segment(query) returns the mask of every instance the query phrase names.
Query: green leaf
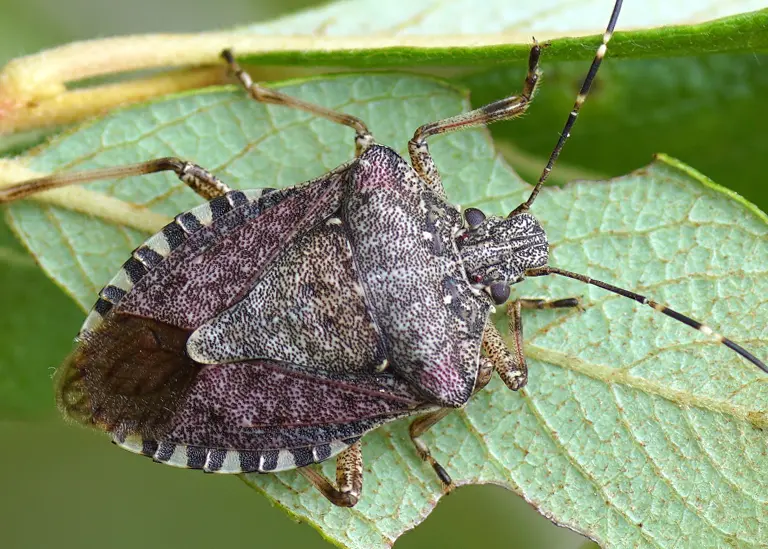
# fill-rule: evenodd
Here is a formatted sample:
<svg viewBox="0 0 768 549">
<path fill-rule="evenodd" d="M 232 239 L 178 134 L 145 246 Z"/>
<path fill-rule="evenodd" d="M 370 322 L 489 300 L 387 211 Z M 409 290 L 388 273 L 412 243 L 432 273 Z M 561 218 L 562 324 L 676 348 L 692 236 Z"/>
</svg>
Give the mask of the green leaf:
<svg viewBox="0 0 768 549">
<path fill-rule="evenodd" d="M 530 382 L 525 390 L 514 394 L 496 380 L 424 437 L 458 484 L 497 483 L 515 490 L 551 519 L 594 538 L 607 547 L 758 547 L 768 544 L 766 494 L 768 466 L 762 429 L 768 424 L 765 376 L 720 344 L 643 306 L 575 282 L 552 278 L 526 281 L 513 289 L 517 297 L 584 297 L 585 312 L 526 311 L 526 353 L 530 361 Z M 534 206 L 553 243 L 551 263 L 643 292 L 730 335 L 760 357 L 768 357 L 768 256 L 766 215 L 677 162 L 663 158 L 642 170 L 610 182 L 582 182 L 544 190 Z M 321 174 L 352 156 L 352 132 L 300 112 L 255 104 L 231 89 L 172 98 L 119 112 L 56 139 L 27 159 L 35 170 L 75 170 L 173 155 L 196 160 L 236 187 L 286 186 Z M 353 510 L 334 508 L 294 472 L 245 476 L 246 481 L 298 517 L 315 525 L 331 542 L 348 547 L 384 547 L 425 518 L 442 494 L 431 468 L 419 461 L 408 439 L 406 422 L 397 422 L 366 436 L 363 448 L 366 463 L 363 499 Z M 145 234 L 55 207 L 21 202 L 8 209 L 9 219 L 45 270 L 85 308 Z M 387 75 L 352 75 L 290 83 L 280 87 L 289 94 L 362 117 L 380 141 L 402 151 L 417 125 L 469 109 L 467 94 L 432 79 Z M 529 189 L 495 153 L 485 130 L 445 135 L 430 146 L 452 201 L 506 214 L 520 202 Z M 170 216 L 199 203 L 193 193 L 167 175 L 97 183 L 88 187 Z M 322 469 L 333 478 L 333 463 L 325 463 Z"/>
<path fill-rule="evenodd" d="M 163 94 L 221 81 L 223 73 L 213 65 L 220 63 L 219 52 L 226 47 L 234 48 L 241 58 L 253 61 L 256 78 L 268 81 L 344 68 L 404 68 L 418 72 L 454 76 L 495 69 L 504 64 L 525 62 L 533 35 L 548 45 L 547 62 L 591 58 L 608 21 L 613 1 L 581 3 L 558 1 L 546 6 L 526 1 L 512 9 L 502 0 L 478 3 L 471 0 L 431 0 L 427 2 L 360 0 L 336 2 L 268 22 L 228 30 L 188 34 L 149 34 L 84 41 L 13 60 L 0 73 L 0 99 L 4 112 L 0 120 L 0 134 L 72 123 L 113 108 Z M 614 58 L 651 58 L 705 54 L 766 52 L 768 46 L 768 11 L 760 0 L 677 2 L 672 10 L 660 1 L 626 3 L 610 50 Z M 190 71 L 168 72 L 146 79 L 146 71 L 181 66 L 199 67 Z M 104 76 L 123 73 L 115 85 L 100 86 Z M 67 89 L 71 83 L 78 89 Z"/>
<path fill-rule="evenodd" d="M 560 170 L 553 173 L 553 179 L 563 183 L 562 169 L 566 164 L 609 176 L 621 175 L 647 162 L 652 154 L 663 151 L 692 165 L 720 183 L 744 195 L 764 210 L 768 209 L 768 187 L 761 185 L 765 168 L 754 160 L 768 150 L 768 103 L 764 99 L 768 94 L 768 56 L 754 54 L 712 55 L 650 59 L 616 59 L 610 46 L 608 56 L 602 66 L 594 88 L 582 110 L 582 120 L 571 133 L 576 137 L 569 142 L 560 158 Z M 534 180 L 540 174 L 543 161 L 549 154 L 585 75 L 585 62 L 558 62 L 550 59 L 547 51 L 543 60 L 543 81 L 527 116 L 512 123 L 494 125 L 491 129 L 495 140 L 514 144 L 515 149 L 508 159 L 515 161 L 516 168 L 525 167 L 517 158 L 522 151 L 534 157 L 530 167 L 519 171 L 528 180 Z M 472 89 L 472 104 L 478 107 L 519 88 L 525 75 L 524 63 L 520 65 L 493 69 L 465 77 L 460 81 Z"/>
<path fill-rule="evenodd" d="M 520 89 L 532 34 L 542 41 L 553 40 L 542 56 L 543 84 L 529 115 L 517 123 L 494 127 L 493 136 L 516 145 L 509 156 L 527 179 L 537 177 L 541 159 L 536 157 L 530 170 L 521 162 L 521 153 L 547 156 L 586 72 L 585 61 L 592 57 L 612 7 L 612 0 L 589 3 L 558 2 L 544 7 L 535 2 L 524 2 L 512 9 L 500 0 L 482 2 L 433 0 L 426 2 L 360 0 L 332 3 L 264 23 L 246 26 L 234 31 L 167 36 L 142 36 L 114 41 L 81 43 L 9 64 L 0 78 L 18 109 L 0 119 L 0 132 L 69 122 L 136 98 L 135 81 L 94 90 L 94 79 L 78 84 L 96 94 L 84 102 L 73 90 L 53 97 L 46 91 L 69 80 L 115 70 L 136 71 L 181 63 L 215 64 L 219 48 L 234 45 L 240 57 L 251 60 L 257 79 L 275 80 L 350 67 L 397 67 L 424 74 L 436 73 L 470 88 L 475 107 Z M 673 10 L 658 1 L 625 3 L 605 64 L 583 113 L 592 117 L 588 128 L 578 124 L 576 132 L 584 136 L 566 148 L 556 180 L 566 163 L 606 177 L 619 175 L 647 162 L 651 155 L 662 150 L 698 168 L 721 183 L 745 195 L 763 209 L 768 209 L 768 187 L 755 184 L 762 178 L 762 165 L 753 160 L 768 148 L 768 101 L 768 71 L 763 70 L 768 32 L 768 11 L 759 0 L 676 2 Z M 106 56 L 122 59 L 120 66 L 100 62 Z"/>
<path fill-rule="evenodd" d="M 762 56 L 768 40 L 768 13 L 763 2 L 677 2 L 671 10 L 666 2 L 625 3 L 599 79 L 584 110 L 592 118 L 589 126 L 576 126 L 583 138 L 565 148 L 563 162 L 609 177 L 619 175 L 646 163 L 652 154 L 662 151 L 682 159 L 768 210 L 768 188 L 753 183 L 762 179 L 762 165 L 752 160 L 768 149 L 768 103 L 762 99 L 768 94 L 768 57 Z M 547 157 L 587 71 L 583 61 L 592 58 L 614 2 L 576 3 L 558 2 L 546 8 L 535 2 L 524 2 L 510 10 L 505 2 L 437 1 L 426 3 L 399 1 L 382 4 L 374 0 L 351 2 L 337 2 L 246 28 L 259 34 L 328 38 L 369 36 L 368 41 L 346 49 L 329 47 L 298 51 L 274 51 L 249 56 L 261 67 L 266 63 L 299 64 L 304 72 L 310 65 L 345 64 L 350 66 L 403 67 L 422 72 L 443 68 L 441 73 L 470 88 L 475 108 L 521 89 L 531 36 L 551 43 L 542 56 L 543 83 L 529 115 L 516 123 L 493 126 L 493 138 L 509 140 L 517 149 L 539 157 Z M 521 172 L 529 180 L 539 176 L 542 160 L 536 159 L 536 169 Z M 386 47 L 382 40 L 395 38 L 405 45 Z M 407 46 L 410 39 L 424 39 L 420 47 Z M 739 51 L 743 54 L 711 55 Z"/>
<path fill-rule="evenodd" d="M 552 57 L 565 60 L 591 58 L 600 39 L 570 38 L 602 34 L 610 16 L 613 1 L 586 3 L 557 2 L 548 7 L 534 2 L 525 2 L 510 8 L 508 3 L 501 0 L 478 3 L 473 0 L 432 0 L 428 2 L 357 0 L 336 2 L 274 20 L 240 28 L 242 34 L 254 34 L 261 37 L 283 36 L 287 42 L 271 51 L 254 51 L 248 55 L 260 64 L 332 65 L 393 67 L 425 65 L 474 67 L 523 60 L 527 57 L 532 35 L 550 43 Z M 763 2 L 747 0 L 725 3 L 716 0 L 676 2 L 673 10 L 660 0 L 651 2 L 625 3 L 611 49 L 615 57 L 664 57 L 706 53 L 767 51 L 768 46 L 768 12 Z M 310 36 L 314 42 L 297 47 L 289 41 L 296 36 Z"/>
</svg>

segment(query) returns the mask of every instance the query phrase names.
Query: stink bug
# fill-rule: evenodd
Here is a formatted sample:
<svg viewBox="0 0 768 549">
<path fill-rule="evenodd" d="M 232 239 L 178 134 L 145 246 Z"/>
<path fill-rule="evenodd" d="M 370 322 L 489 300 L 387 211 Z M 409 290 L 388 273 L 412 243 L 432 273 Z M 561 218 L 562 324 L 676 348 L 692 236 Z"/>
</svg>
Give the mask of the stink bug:
<svg viewBox="0 0 768 549">
<path fill-rule="evenodd" d="M 448 202 L 425 140 L 433 135 L 519 116 L 528 108 L 538 84 L 540 45 L 532 46 L 523 92 L 468 113 L 422 126 L 409 142 L 411 165 L 391 149 L 377 144 L 362 120 L 296 100 L 253 83 L 227 50 L 222 54 L 243 86 L 255 100 L 302 109 L 355 129 L 356 158 L 322 177 L 284 190 L 235 191 L 200 166 L 169 157 L 129 166 L 38 179 L 1 191 L 0 200 L 13 200 L 52 187 L 126 175 L 171 171 L 208 202 L 182 214 L 134 251 L 117 275 L 103 288 L 78 337 L 78 345 L 56 375 L 59 406 L 68 417 L 108 432 L 119 446 L 172 465 L 225 473 L 268 472 L 298 468 L 333 504 L 351 506 L 358 501 L 362 488 L 361 435 L 399 417 L 421 414 L 409 427 L 418 455 L 431 464 L 442 483 L 451 486 L 449 473 L 434 459 L 419 436 L 486 385 L 495 370 L 512 391 L 528 381 L 522 341 L 521 308 L 577 307 L 578 300 L 514 300 L 508 308 L 514 348 L 508 349 L 488 316 L 492 308 L 508 301 L 511 286 L 527 277 L 556 274 L 580 280 L 645 304 L 724 343 L 765 371 L 767 367 L 744 349 L 705 326 L 643 296 L 585 276 L 548 266 L 548 241 L 540 224 L 529 212 L 574 123 L 605 53 L 622 4 L 617 1 L 601 44 L 561 136 L 530 198 L 504 218 L 486 216 L 477 208 L 461 212 Z M 337 486 L 308 466 L 337 455 Z"/>
</svg>

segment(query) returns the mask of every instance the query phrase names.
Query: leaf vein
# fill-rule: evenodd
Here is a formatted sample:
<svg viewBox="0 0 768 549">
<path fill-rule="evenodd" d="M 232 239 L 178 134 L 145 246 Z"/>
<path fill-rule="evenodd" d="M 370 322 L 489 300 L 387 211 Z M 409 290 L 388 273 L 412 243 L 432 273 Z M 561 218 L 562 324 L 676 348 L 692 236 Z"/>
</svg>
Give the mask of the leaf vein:
<svg viewBox="0 0 768 549">
<path fill-rule="evenodd" d="M 558 436 L 556 430 L 549 424 L 535 405 L 532 398 L 525 392 L 521 391 L 524 401 L 534 417 L 541 427 L 543 431 L 560 451 L 561 454 L 585 480 L 592 484 L 597 491 L 602 497 L 607 506 L 615 510 L 619 517 L 623 519 L 628 525 L 636 527 L 634 522 L 620 509 L 616 505 L 606 493 L 604 488 L 592 474 L 577 461 L 575 457 L 562 442 Z M 640 534 L 654 546 L 663 549 L 663 546 L 656 542 L 647 532 L 640 530 Z"/>
<path fill-rule="evenodd" d="M 620 403 L 616 391 L 616 386 L 611 384 L 610 391 L 618 412 L 620 420 L 625 429 L 634 442 L 636 447 L 647 457 L 647 461 L 652 466 L 657 478 L 661 479 L 686 507 L 697 517 L 710 526 L 711 530 L 715 531 L 727 539 L 731 535 L 715 524 L 690 502 L 687 497 L 682 494 L 670 478 L 666 475 L 661 467 L 651 455 L 643 443 L 638 439 L 627 418 L 623 407 Z M 671 441 L 664 429 L 660 428 L 659 431 L 661 432 L 664 439 L 678 456 L 685 460 L 677 445 Z"/>
</svg>

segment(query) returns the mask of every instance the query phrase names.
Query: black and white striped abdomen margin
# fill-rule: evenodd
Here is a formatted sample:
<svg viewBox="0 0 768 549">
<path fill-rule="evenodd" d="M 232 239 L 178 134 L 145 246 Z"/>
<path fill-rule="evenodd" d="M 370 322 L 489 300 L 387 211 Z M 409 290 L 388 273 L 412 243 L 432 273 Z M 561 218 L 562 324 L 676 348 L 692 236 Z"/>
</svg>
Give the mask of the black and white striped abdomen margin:
<svg viewBox="0 0 768 549">
<path fill-rule="evenodd" d="M 251 472 L 268 473 L 289 470 L 321 462 L 333 457 L 359 440 L 360 436 L 330 443 L 298 448 L 277 450 L 232 450 L 216 449 L 143 439 L 137 435 L 127 435 L 113 434 L 113 442 L 126 450 L 152 458 L 154 461 L 181 468 L 197 469 L 212 473 L 236 474 Z"/>
<path fill-rule="evenodd" d="M 79 337 L 85 332 L 94 330 L 102 321 L 104 317 L 134 286 L 139 280 L 160 263 L 192 234 L 203 227 L 210 225 L 215 220 L 233 210 L 255 202 L 274 189 L 258 189 L 242 191 L 231 191 L 222 196 L 213 199 L 190 210 L 177 215 L 171 222 L 133 251 L 130 258 L 125 262 L 118 272 L 99 293 L 99 298 L 89 313 L 80 330 Z"/>
</svg>

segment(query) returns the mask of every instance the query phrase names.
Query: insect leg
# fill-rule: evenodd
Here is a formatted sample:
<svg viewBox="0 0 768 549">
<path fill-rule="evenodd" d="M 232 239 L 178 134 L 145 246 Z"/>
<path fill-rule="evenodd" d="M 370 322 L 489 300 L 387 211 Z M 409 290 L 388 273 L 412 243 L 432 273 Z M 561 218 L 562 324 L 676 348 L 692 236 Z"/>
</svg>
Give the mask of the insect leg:
<svg viewBox="0 0 768 549">
<path fill-rule="evenodd" d="M 450 476 L 440 463 L 435 460 L 426 444 L 419 437 L 424 433 L 455 410 L 454 408 L 442 408 L 426 414 L 418 418 L 411 423 L 409 427 L 409 433 L 412 441 L 420 458 L 431 465 L 440 480 L 448 491 L 454 487 Z M 477 392 L 486 386 L 490 380 L 493 369 L 493 364 L 485 357 L 480 357 L 480 365 L 473 393 Z"/>
<path fill-rule="evenodd" d="M 507 308 L 509 324 L 509 331 L 512 336 L 512 345 L 511 349 L 507 347 L 502 335 L 489 319 L 484 332 L 482 344 L 483 348 L 493 364 L 495 370 L 509 389 L 516 391 L 523 387 L 527 382 L 527 366 L 523 352 L 523 337 L 521 311 L 522 305 L 520 301 L 512 301 Z"/>
<path fill-rule="evenodd" d="M 445 119 L 423 125 L 416 130 L 413 137 L 408 144 L 408 149 L 413 167 L 433 192 L 441 196 L 445 196 L 440 176 L 433 159 L 430 155 L 426 139 L 431 136 L 518 117 L 525 112 L 533 98 L 540 74 L 539 63 L 541 47 L 535 42 L 530 51 L 528 65 L 528 71 L 525 79 L 522 93 L 518 95 L 513 95 L 480 108 Z"/>
<path fill-rule="evenodd" d="M 55 174 L 27 181 L 0 189 L 0 203 L 8 202 L 25 198 L 36 193 L 65 186 L 90 182 L 98 180 L 114 179 L 131 176 L 142 175 L 165 171 L 174 171 L 179 178 L 183 182 L 199 195 L 208 200 L 221 196 L 230 190 L 228 186 L 205 169 L 195 164 L 171 157 L 166 157 L 141 163 L 72 173 Z"/>
<path fill-rule="evenodd" d="M 566 298 L 550 301 L 539 299 L 521 299 L 510 302 L 507 311 L 509 326 L 509 331 L 512 336 L 512 349 L 508 348 L 502 336 L 496 327 L 489 321 L 485 329 L 482 346 L 492 362 L 496 371 L 509 389 L 517 391 L 527 383 L 527 365 L 523 350 L 523 330 L 521 309 L 541 309 L 581 307 L 579 298 Z"/>
<path fill-rule="evenodd" d="M 355 130 L 356 134 L 355 141 L 357 157 L 374 142 L 372 135 L 363 121 L 353 116 L 342 113 L 311 103 L 297 99 L 280 92 L 263 86 L 253 81 L 249 74 L 238 65 L 231 50 L 225 49 L 221 54 L 238 80 L 254 100 L 263 103 L 281 105 L 305 111 L 315 115 L 349 127 Z"/>
<path fill-rule="evenodd" d="M 310 467 L 296 469 L 311 483 L 333 504 L 342 507 L 353 507 L 358 501 L 362 490 L 363 470 L 363 461 L 360 441 L 358 441 L 337 455 L 336 462 L 337 488 L 321 473 Z"/>
</svg>

